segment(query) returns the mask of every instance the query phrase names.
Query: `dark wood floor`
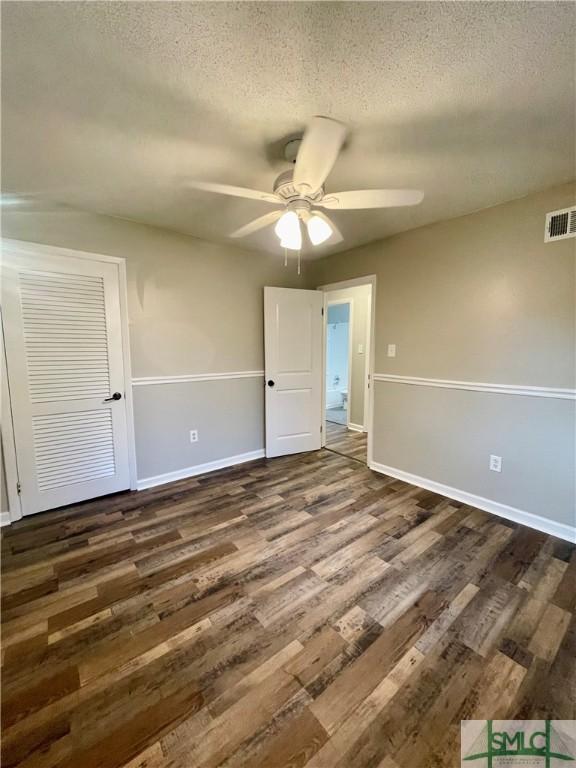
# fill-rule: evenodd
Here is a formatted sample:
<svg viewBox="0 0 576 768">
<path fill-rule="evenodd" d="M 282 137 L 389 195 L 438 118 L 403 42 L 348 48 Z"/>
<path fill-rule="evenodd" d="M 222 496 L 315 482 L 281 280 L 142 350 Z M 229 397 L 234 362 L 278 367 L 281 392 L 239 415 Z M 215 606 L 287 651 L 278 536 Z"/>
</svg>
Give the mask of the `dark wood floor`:
<svg viewBox="0 0 576 768">
<path fill-rule="evenodd" d="M 366 464 L 367 462 L 367 433 L 364 433 L 350 430 L 345 426 L 332 422 L 326 421 L 326 448 L 337 453 L 353 458 Z"/>
<path fill-rule="evenodd" d="M 575 718 L 576 554 L 568 544 L 368 470 L 357 461 L 324 451 L 258 462 L 146 491 L 115 496 L 25 520 L 3 531 L 3 766 L 87 768 L 195 768 L 252 766 L 262 768 L 437 768 L 459 766 L 459 731 L 461 718 Z"/>
</svg>

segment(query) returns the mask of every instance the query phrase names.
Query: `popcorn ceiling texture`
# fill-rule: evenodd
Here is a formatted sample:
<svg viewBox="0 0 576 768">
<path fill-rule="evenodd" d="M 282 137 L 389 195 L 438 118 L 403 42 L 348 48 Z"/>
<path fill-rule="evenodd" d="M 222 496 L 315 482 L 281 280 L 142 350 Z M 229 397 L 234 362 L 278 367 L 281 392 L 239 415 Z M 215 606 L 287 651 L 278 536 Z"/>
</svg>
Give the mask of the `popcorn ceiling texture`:
<svg viewBox="0 0 576 768">
<path fill-rule="evenodd" d="M 225 243 L 228 233 L 271 208 L 258 202 L 234 199 L 186 189 L 186 176 L 270 190 L 275 177 L 288 167 L 282 158 L 283 139 L 301 130 L 313 114 L 324 114 L 347 122 L 352 135 L 327 183 L 327 191 L 376 187 L 416 187 L 426 191 L 425 203 L 413 209 L 341 212 L 333 216 L 344 235 L 343 244 L 314 249 L 315 256 L 349 248 L 428 223 L 458 216 L 570 180 L 574 176 L 575 4 L 569 3 L 494 2 L 268 3 L 11 2 L 2 4 L 3 191 L 34 198 L 16 208 L 25 217 L 29 209 L 61 204 L 130 219 Z M 243 240 L 242 247 L 276 252 L 277 242 L 270 229 Z"/>
</svg>

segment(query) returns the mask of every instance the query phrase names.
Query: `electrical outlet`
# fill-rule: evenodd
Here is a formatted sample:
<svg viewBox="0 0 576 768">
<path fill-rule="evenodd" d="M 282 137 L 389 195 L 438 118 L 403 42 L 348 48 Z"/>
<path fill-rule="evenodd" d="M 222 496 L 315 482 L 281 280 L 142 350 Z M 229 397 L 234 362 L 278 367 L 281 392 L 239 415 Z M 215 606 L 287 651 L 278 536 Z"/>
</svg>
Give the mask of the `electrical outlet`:
<svg viewBox="0 0 576 768">
<path fill-rule="evenodd" d="M 364 346 L 363 344 L 359 344 L 358 347 L 358 354 L 363 354 L 364 352 Z"/>
<path fill-rule="evenodd" d="M 500 472 L 502 471 L 502 457 L 494 455 L 490 455 L 489 467 L 491 471 Z"/>
<path fill-rule="evenodd" d="M 198 431 L 196 430 L 191 430 L 190 433 L 190 442 L 192 443 L 197 442 L 199 438 L 198 435 Z"/>
<path fill-rule="evenodd" d="M 396 355 L 396 344 L 388 344 L 387 349 L 387 356 L 390 357 L 395 357 Z"/>
</svg>

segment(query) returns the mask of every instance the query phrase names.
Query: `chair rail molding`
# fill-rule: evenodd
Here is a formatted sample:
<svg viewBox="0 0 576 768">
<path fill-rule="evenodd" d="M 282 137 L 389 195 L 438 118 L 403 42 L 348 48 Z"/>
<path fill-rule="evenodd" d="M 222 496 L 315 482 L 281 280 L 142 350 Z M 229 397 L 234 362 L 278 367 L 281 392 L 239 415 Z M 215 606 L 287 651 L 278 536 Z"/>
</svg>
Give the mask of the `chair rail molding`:
<svg viewBox="0 0 576 768">
<path fill-rule="evenodd" d="M 247 378 L 264 378 L 264 373 L 263 369 L 258 371 L 246 371 L 230 372 L 210 373 L 188 374 L 164 376 L 138 377 L 133 377 L 132 382 L 133 386 L 143 386 L 192 382 L 211 381 Z"/>
<path fill-rule="evenodd" d="M 493 383 L 450 380 L 374 373 L 374 381 L 418 386 L 473 391 L 522 396 L 541 397 L 571 400 L 576 400 L 576 389 L 517 385 Z"/>
</svg>

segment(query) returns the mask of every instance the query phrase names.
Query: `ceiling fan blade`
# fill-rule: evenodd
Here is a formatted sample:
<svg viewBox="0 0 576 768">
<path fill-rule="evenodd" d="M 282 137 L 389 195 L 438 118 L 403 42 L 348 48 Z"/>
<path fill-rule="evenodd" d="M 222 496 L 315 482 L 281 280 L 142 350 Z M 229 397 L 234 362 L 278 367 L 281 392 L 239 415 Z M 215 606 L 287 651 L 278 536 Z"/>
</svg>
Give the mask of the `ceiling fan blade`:
<svg viewBox="0 0 576 768">
<path fill-rule="evenodd" d="M 320 210 L 314 210 L 314 214 L 325 221 L 331 228 L 333 232 L 328 241 L 331 245 L 342 241 L 343 237 L 339 229 L 329 217 Z"/>
<path fill-rule="evenodd" d="M 320 189 L 331 170 L 337 158 L 347 133 L 346 125 L 330 118 L 318 116 L 313 118 L 304 135 L 298 153 L 293 176 L 293 183 L 303 193 L 313 194 Z"/>
<path fill-rule="evenodd" d="M 12 210 L 19 212 L 38 212 L 66 205 L 66 203 L 61 201 L 61 196 L 73 192 L 82 191 L 82 187 L 74 186 L 58 188 L 54 190 L 41 190 L 40 192 L 28 193 L 16 193 L 8 192 L 0 194 L 0 209 L 5 210 Z"/>
<path fill-rule="evenodd" d="M 230 234 L 230 237 L 237 238 L 244 237 L 272 224 L 282 216 L 284 212 L 283 210 L 279 210 L 264 215 L 239 228 Z"/>
<path fill-rule="evenodd" d="M 421 190 L 398 189 L 380 190 L 359 190 L 334 193 L 327 196 L 316 204 L 324 208 L 345 210 L 395 207 L 417 205 L 422 201 L 424 194 Z"/>
<path fill-rule="evenodd" d="M 257 190 L 218 183 L 192 180 L 187 180 L 186 185 L 195 189 L 221 194 L 277 204 L 282 204 L 283 202 L 279 197 L 273 194 Z"/>
</svg>

